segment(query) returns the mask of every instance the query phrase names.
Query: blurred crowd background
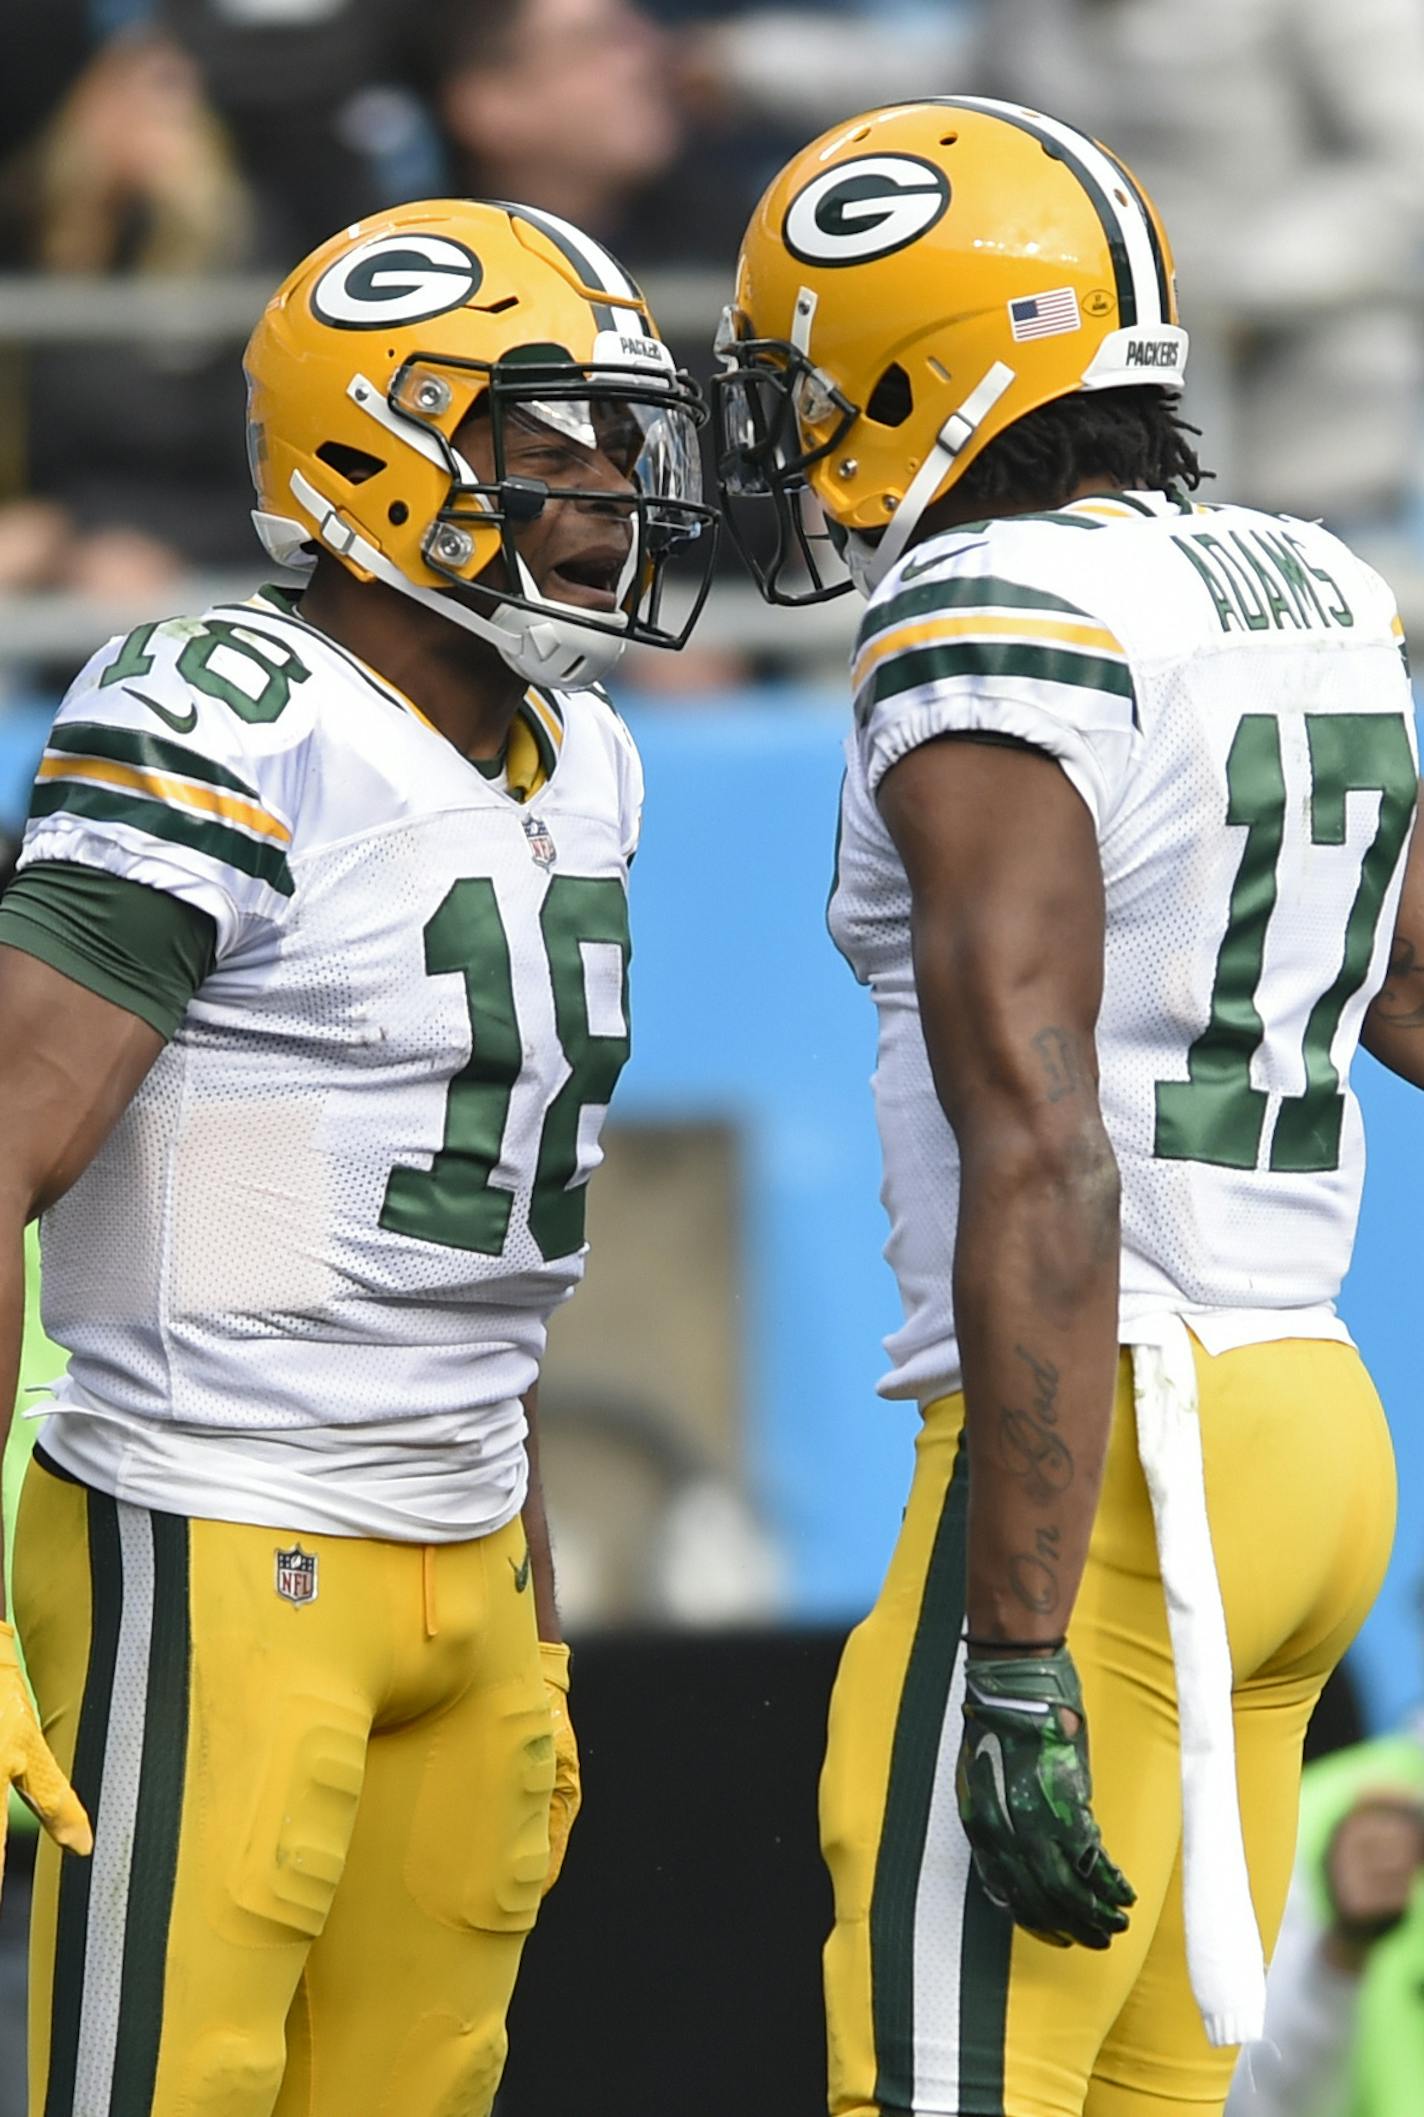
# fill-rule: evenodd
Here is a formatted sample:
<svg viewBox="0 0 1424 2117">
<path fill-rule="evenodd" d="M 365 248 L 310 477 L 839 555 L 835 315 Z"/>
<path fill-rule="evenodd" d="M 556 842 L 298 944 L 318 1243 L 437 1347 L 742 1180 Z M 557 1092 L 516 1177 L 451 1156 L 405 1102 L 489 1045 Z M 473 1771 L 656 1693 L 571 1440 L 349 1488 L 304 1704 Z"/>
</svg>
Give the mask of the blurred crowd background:
<svg viewBox="0 0 1424 2117">
<path fill-rule="evenodd" d="M 48 717 L 77 663 L 111 633 L 255 584 L 263 571 L 249 521 L 239 349 L 264 296 L 300 255 L 343 224 L 392 202 L 451 191 L 521 199 L 582 223 L 635 269 L 680 357 L 703 375 L 745 217 L 786 155 L 849 111 L 929 90 L 994 94 L 1047 108 L 1110 140 L 1156 194 L 1173 237 L 1193 351 L 1187 403 L 1222 493 L 1329 521 L 1373 554 L 1395 581 L 1407 621 L 1424 622 L 1424 5 L 1411 0 L 695 0 L 7 0 L 5 90 L 0 99 L 0 832 L 17 834 Z M 570 1603 L 596 1620 L 660 1612 L 722 1620 L 779 1611 L 839 1617 L 872 1594 L 904 1480 L 905 1418 L 873 1406 L 876 1346 L 893 1301 L 878 1251 L 868 1012 L 819 935 L 852 609 L 766 610 L 727 554 L 697 640 L 683 657 L 631 653 L 619 684 L 647 752 L 653 797 L 639 888 L 639 1040 L 620 1114 L 622 1144 L 595 1188 L 593 1286 L 555 1332 L 549 1400 L 568 1437 L 552 1461 Z"/>
<path fill-rule="evenodd" d="M 253 587 L 265 574 L 248 518 L 240 347 L 268 291 L 306 250 L 367 211 L 448 191 L 524 200 L 584 224 L 635 270 L 680 358 L 703 376 L 745 218 L 786 155 L 852 110 L 927 92 L 994 94 L 1045 108 L 1111 141 L 1158 199 L 1173 238 L 1192 352 L 1187 404 L 1221 495 L 1329 521 L 1390 575 L 1410 631 L 1424 623 L 1424 0 L 513 0 L 5 0 L 0 129 L 0 841 L 17 837 L 48 718 L 78 663 L 110 634 Z M 893 1288 L 879 1257 L 878 1163 L 865 1080 L 873 1061 L 871 1011 L 823 936 L 852 608 L 767 611 L 727 555 L 694 645 L 683 657 L 629 654 L 617 690 L 645 752 L 651 800 L 636 883 L 635 1050 L 592 1201 L 590 1284 L 554 1329 L 544 1395 L 545 1457 L 568 1623 L 576 1641 L 655 1625 L 841 1627 L 872 1600 L 907 1486 L 912 1414 L 874 1401 L 879 1336 L 895 1321 Z M 1393 1725 L 1424 1688 L 1414 1589 L 1424 1563 L 1424 1423 L 1417 1418 L 1418 1215 L 1424 1132 L 1406 1098 L 1363 1064 L 1374 1155 L 1358 1261 L 1344 1304 L 1391 1410 L 1402 1467 L 1401 1537 L 1390 1583 L 1353 1659 L 1355 1700 L 1335 1694 L 1338 1732 Z M 832 1652 L 796 1673 L 810 1699 L 792 1803 L 808 1890 L 820 1887 L 805 1802 Z M 687 1711 L 714 1714 L 714 1663 L 684 1658 Z M 1406 1889 L 1424 1855 L 1422 1824 L 1403 1857 Z M 0 1950 L 0 2015 L 14 1962 Z"/>
<path fill-rule="evenodd" d="M 1223 488 L 1363 534 L 1414 570 L 1424 547 L 1419 410 L 1424 373 L 1424 168 L 1417 123 L 1424 92 L 1424 12 L 1411 0 L 918 0 L 424 0 L 7 0 L 6 91 L 0 106 L 0 273 L 22 276 L 0 305 L 0 594 L 46 591 L 113 603 L 171 597 L 185 573 L 250 570 L 240 375 L 232 356 L 266 288 L 335 228 L 387 203 L 449 191 L 527 200 L 587 226 L 644 277 L 679 352 L 701 370 L 744 218 L 786 154 L 848 111 L 936 87 L 1002 95 L 1047 108 L 1111 140 L 1156 193 L 1174 236 L 1193 347 L 1191 397 Z M 840 645 L 839 628 L 748 621 L 735 596 L 714 607 L 695 655 L 636 673 L 652 689 L 707 690 L 805 667 Z M 65 663 L 93 621 L 70 604 L 61 628 L 34 611 L 1 648 L 12 693 L 54 654 Z"/>
</svg>

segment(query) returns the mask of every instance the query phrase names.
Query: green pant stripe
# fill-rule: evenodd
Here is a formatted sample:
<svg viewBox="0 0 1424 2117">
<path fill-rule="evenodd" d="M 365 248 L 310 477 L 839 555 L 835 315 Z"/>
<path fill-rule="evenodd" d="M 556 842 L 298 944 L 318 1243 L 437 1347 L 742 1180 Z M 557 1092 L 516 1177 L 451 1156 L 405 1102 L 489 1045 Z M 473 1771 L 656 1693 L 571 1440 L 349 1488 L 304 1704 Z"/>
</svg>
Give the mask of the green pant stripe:
<svg viewBox="0 0 1424 2117">
<path fill-rule="evenodd" d="M 189 1600 L 189 1524 L 182 1516 L 156 1512 L 151 1515 L 154 1562 L 153 1616 L 133 1857 L 124 1938 L 122 1986 L 110 2108 L 113 2117 L 150 2110 L 159 2056 L 169 1929 L 179 1849 L 188 1732 L 191 1643 Z"/>
<path fill-rule="evenodd" d="M 929 1562 L 896 1721 L 885 1810 L 870 1909 L 870 1951 L 872 2016 L 877 2072 L 875 2097 L 882 2110 L 914 2109 L 914 1936 L 916 1904 L 941 1738 L 963 1625 L 966 1592 L 968 1460 L 961 1434 Z"/>
<path fill-rule="evenodd" d="M 1002 2117 L 1004 2089 L 1004 2053 L 1013 1922 L 1008 1914 L 989 1900 L 972 1866 L 967 1880 L 962 1929 L 959 2024 L 960 2082 L 959 2109 L 964 2117 Z"/>
<path fill-rule="evenodd" d="M 87 1499 L 90 1588 L 90 1646 L 70 1781 L 97 1829 L 100 1824 L 102 1770 L 106 1751 L 122 1602 L 122 1560 L 115 1502 L 91 1490 Z M 87 1859 L 63 1857 L 60 1870 L 56 1943 L 50 2011 L 51 2046 L 44 2117 L 72 2117 L 75 2089 L 89 1913 L 91 1865 Z"/>
</svg>

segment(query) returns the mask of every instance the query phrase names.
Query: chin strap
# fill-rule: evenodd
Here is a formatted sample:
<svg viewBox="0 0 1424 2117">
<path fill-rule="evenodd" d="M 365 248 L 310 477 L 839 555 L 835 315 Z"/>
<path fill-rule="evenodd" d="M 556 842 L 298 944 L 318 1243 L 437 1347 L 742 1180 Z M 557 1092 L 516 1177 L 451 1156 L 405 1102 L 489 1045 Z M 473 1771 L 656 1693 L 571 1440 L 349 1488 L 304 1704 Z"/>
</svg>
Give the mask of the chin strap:
<svg viewBox="0 0 1424 2117">
<path fill-rule="evenodd" d="M 496 604 L 497 616 L 484 617 L 452 594 L 415 584 L 373 545 L 296 470 L 289 481 L 293 496 L 317 525 L 316 535 L 328 550 L 412 600 L 435 611 L 491 644 L 510 668 L 529 682 L 571 689 L 602 680 L 615 666 L 627 643 L 620 637 L 579 623 L 576 617 L 551 604 L 548 616 Z M 287 564 L 277 547 L 291 548 L 282 531 L 298 531 L 297 542 L 311 542 L 310 534 L 282 517 L 254 513 L 254 523 L 269 554 Z M 538 593 L 521 562 L 521 574 L 529 592 Z"/>
<path fill-rule="evenodd" d="M 997 361 L 946 421 L 882 534 L 873 542 L 863 534 L 852 532 L 848 540 L 847 563 L 859 592 L 868 599 L 902 556 L 926 508 L 932 503 L 950 467 L 963 451 L 989 412 L 1017 377 L 1014 369 Z"/>
</svg>

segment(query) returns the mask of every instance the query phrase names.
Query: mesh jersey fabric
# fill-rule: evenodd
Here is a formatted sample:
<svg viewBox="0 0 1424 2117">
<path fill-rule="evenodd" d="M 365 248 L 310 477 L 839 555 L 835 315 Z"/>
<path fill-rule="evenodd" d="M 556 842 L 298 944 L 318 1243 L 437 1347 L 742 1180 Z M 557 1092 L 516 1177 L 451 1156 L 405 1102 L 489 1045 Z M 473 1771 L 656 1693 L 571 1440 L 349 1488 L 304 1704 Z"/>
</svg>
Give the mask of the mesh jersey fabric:
<svg viewBox="0 0 1424 2117">
<path fill-rule="evenodd" d="M 59 1403 L 207 1432 L 262 1432 L 460 1418 L 489 1406 L 498 1432 L 537 1373 L 549 1314 L 582 1276 L 581 1187 L 600 1158 L 598 1131 L 627 1043 L 626 874 L 639 829 L 642 778 L 632 740 L 601 693 L 541 694 L 529 716 L 549 773 L 523 804 L 466 762 L 395 689 L 267 595 L 112 641 L 80 672 L 52 731 L 20 862 L 74 860 L 173 894 L 207 912 L 217 925 L 217 961 L 107 1145 L 43 1224 L 45 1324 L 72 1357 Z M 591 1055 L 596 1098 L 578 1099 Z"/>
<path fill-rule="evenodd" d="M 1384 977 L 1418 770 L 1412 702 L 1394 596 L 1383 580 L 1321 526 L 1147 493 L 965 527 L 914 547 L 868 604 L 855 656 L 856 730 L 849 739 L 830 932 L 878 1007 L 877 1101 L 891 1260 L 905 1311 L 881 1393 L 925 1402 L 960 1386 L 950 1291 L 958 1198 L 958 1151 L 931 1082 L 911 969 L 909 885 L 874 798 L 881 779 L 909 749 L 942 733 L 981 731 L 1024 739 L 1055 757 L 1087 804 L 1097 830 L 1106 894 L 1105 988 L 1098 1028 L 1102 1109 L 1122 1177 L 1123 1326 L 1162 1309 L 1186 1315 L 1211 1349 L 1282 1334 L 1345 1335 L 1331 1308 L 1350 1258 L 1363 1178 L 1364 1135 L 1348 1076 L 1366 1006 Z M 1218 1081 L 1231 1087 L 1226 1161 L 1211 1090 Z M 1312 1146 L 1322 1126 L 1339 1134 L 1334 1152 Z"/>
</svg>

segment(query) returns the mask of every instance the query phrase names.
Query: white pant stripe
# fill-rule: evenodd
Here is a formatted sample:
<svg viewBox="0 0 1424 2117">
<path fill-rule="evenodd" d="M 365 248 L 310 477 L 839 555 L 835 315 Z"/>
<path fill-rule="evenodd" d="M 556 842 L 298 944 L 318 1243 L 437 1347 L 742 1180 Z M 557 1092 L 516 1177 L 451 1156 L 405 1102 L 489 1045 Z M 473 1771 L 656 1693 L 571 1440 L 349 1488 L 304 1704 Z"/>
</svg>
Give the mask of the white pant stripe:
<svg viewBox="0 0 1424 2117">
<path fill-rule="evenodd" d="M 961 1958 L 965 1899 L 970 1870 L 970 1853 L 959 1817 L 955 1788 L 955 1770 L 963 1726 L 964 1650 L 960 1646 L 941 1730 L 915 1909 L 913 1946 L 914 2108 L 917 2113 L 958 2112 L 960 2096 L 960 2018 Z"/>
<path fill-rule="evenodd" d="M 75 2117 L 108 2117 L 119 2023 L 125 1920 L 130 1887 L 134 1834 L 143 1751 L 153 1611 L 154 1557 L 151 1517 L 145 1509 L 119 1502 L 116 1506 L 122 1561 L 122 1602 L 91 1875 L 74 2103 Z"/>
</svg>

